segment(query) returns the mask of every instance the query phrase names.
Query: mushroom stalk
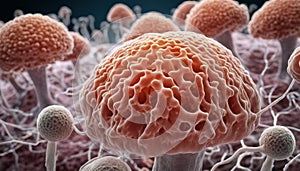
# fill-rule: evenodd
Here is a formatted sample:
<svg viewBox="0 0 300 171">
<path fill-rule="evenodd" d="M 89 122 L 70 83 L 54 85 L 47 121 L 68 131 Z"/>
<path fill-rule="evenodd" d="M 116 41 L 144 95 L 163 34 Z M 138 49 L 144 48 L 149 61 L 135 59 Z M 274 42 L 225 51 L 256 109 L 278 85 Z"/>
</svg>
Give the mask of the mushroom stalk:
<svg viewBox="0 0 300 171">
<path fill-rule="evenodd" d="M 35 90 L 40 109 L 41 109 L 47 106 L 54 104 L 53 100 L 50 98 L 50 94 L 48 90 L 47 81 L 46 71 L 46 67 L 41 67 L 29 70 L 28 71 L 28 72 L 35 86 Z"/>
<path fill-rule="evenodd" d="M 296 47 L 297 41 L 297 37 L 296 35 L 292 35 L 292 36 L 287 37 L 279 40 L 282 52 L 281 64 L 280 68 L 279 79 L 284 80 L 289 79 L 289 77 L 286 70 L 287 70 L 289 57 L 290 57 Z"/>
<path fill-rule="evenodd" d="M 56 155 L 57 143 L 52 141 L 48 141 L 47 145 L 46 154 L 46 160 L 45 164 L 47 171 L 55 171 L 56 169 Z"/>
<path fill-rule="evenodd" d="M 180 171 L 184 170 L 193 171 L 201 171 L 203 162 L 204 151 L 200 151 L 202 152 L 196 153 L 179 154 L 173 155 L 163 155 L 155 158 L 154 166 L 153 167 L 153 171 Z"/>
<path fill-rule="evenodd" d="M 231 32 L 228 30 L 226 31 L 220 35 L 215 38 L 215 40 L 216 40 L 227 48 L 232 51 L 233 55 L 238 58 L 239 58 L 239 55 L 237 54 L 233 43 L 232 36 Z"/>
<path fill-rule="evenodd" d="M 272 171 L 274 161 L 271 157 L 267 156 L 262 166 L 261 171 Z"/>
</svg>

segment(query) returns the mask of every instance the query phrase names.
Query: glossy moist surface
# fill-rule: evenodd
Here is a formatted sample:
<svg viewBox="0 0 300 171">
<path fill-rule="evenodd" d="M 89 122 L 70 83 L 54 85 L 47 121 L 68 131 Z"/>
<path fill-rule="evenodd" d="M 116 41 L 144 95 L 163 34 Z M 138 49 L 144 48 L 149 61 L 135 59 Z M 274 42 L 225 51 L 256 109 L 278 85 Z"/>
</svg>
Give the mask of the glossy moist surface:
<svg viewBox="0 0 300 171">
<path fill-rule="evenodd" d="M 191 32 L 177 31 L 179 32 L 155 33 L 147 33 L 135 39 L 126 42 L 104 60 L 105 61 L 97 66 L 90 77 L 85 83 L 80 95 L 81 108 L 86 120 L 88 136 L 95 141 L 101 142 L 106 147 L 143 155 L 154 156 L 166 153 L 180 153 L 201 151 L 206 147 L 239 140 L 251 133 L 258 124 L 258 117 L 256 113 L 260 108 L 259 98 L 254 84 L 249 75 L 233 55 L 219 43 L 200 34 Z"/>
</svg>

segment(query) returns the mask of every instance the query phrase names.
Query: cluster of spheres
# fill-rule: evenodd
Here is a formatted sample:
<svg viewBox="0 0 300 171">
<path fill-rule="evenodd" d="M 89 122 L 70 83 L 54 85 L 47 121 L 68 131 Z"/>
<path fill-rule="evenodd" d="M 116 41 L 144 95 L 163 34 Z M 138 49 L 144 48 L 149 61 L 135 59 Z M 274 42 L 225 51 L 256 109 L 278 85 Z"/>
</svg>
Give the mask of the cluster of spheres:
<svg viewBox="0 0 300 171">
<path fill-rule="evenodd" d="M 0 25 L 0 171 L 31 170 L 64 171 L 69 170 L 92 171 L 96 170 L 137 171 L 200 171 L 231 170 L 266 171 L 275 170 L 296 171 L 300 166 L 300 123 L 298 119 L 300 112 L 300 23 L 300 0 L 269 0 L 250 17 L 250 7 L 233 0 L 202 0 L 198 1 L 184 1 L 168 15 L 155 11 L 142 12 L 141 6 L 130 7 L 122 3 L 114 4 L 107 14 L 107 21 L 103 21 L 97 29 L 94 16 L 72 18 L 72 10 L 66 6 L 61 7 L 57 14 L 25 13 L 16 9 L 14 19 Z"/>
</svg>

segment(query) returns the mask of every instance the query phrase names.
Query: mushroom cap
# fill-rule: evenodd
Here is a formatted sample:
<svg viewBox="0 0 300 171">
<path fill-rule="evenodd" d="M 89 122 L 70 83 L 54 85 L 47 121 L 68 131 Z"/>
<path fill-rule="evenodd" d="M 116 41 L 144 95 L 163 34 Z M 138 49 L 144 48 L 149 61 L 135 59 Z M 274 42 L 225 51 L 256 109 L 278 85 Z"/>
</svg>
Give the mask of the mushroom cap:
<svg viewBox="0 0 300 171">
<path fill-rule="evenodd" d="M 220 35 L 226 31 L 236 31 L 246 26 L 248 22 L 249 18 L 248 8 L 244 4 L 239 5 L 238 1 L 230 0 L 202 0 L 193 7 L 190 12 L 187 16 L 185 30 L 188 31 L 199 32 L 209 37 L 216 37 Z M 194 30 L 195 27 L 198 30 Z"/>
<path fill-rule="evenodd" d="M 131 168 L 128 166 L 129 165 L 120 159 L 112 156 L 106 156 L 104 157 L 100 157 L 94 158 L 87 162 L 82 166 L 81 167 L 79 171 L 131 171 Z"/>
<path fill-rule="evenodd" d="M 21 71 L 30 68 L 34 68 L 47 65 L 63 58 L 67 54 L 71 53 L 73 48 L 73 41 L 72 37 L 66 27 L 61 23 L 45 15 L 39 14 L 24 14 L 26 15 L 19 16 L 8 22 L 0 29 L 0 68 L 5 71 Z"/>
<path fill-rule="evenodd" d="M 37 128 L 40 132 L 41 136 L 49 141 L 53 141 L 54 142 L 66 139 L 70 136 L 73 130 L 73 117 L 69 110 L 63 106 L 59 105 L 52 105 L 44 108 L 39 114 L 37 120 Z"/>
<path fill-rule="evenodd" d="M 287 128 L 283 126 L 273 126 L 264 130 L 259 140 L 260 145 L 263 146 L 263 152 L 267 155 L 276 160 L 282 160 L 287 158 L 290 157 L 293 153 L 295 149 L 296 145 L 296 141 L 294 136 L 292 132 Z"/>
<path fill-rule="evenodd" d="M 254 37 L 260 37 L 266 39 L 280 39 L 294 35 L 300 35 L 300 0 L 271 0 L 266 2 L 265 2 L 263 6 L 254 13 L 249 23 L 249 30 L 250 34 Z"/>
<path fill-rule="evenodd" d="M 300 46 L 296 48 L 290 57 L 288 61 L 288 66 L 287 71 L 290 76 L 298 82 L 300 82 Z"/>
<path fill-rule="evenodd" d="M 70 31 L 70 33 L 74 41 L 74 47 L 71 54 L 66 55 L 63 60 L 65 61 L 70 60 L 75 60 L 84 56 L 90 53 L 91 49 L 90 45 L 88 40 L 82 36 L 77 32 Z"/>
<path fill-rule="evenodd" d="M 198 2 L 196 1 L 185 1 L 181 3 L 175 10 L 172 16 L 173 21 L 178 25 L 184 25 L 184 21 L 185 21 L 187 15 L 190 11 Z"/>
<path fill-rule="evenodd" d="M 138 19 L 134 22 L 130 29 L 129 33 L 125 36 L 124 40 L 129 40 L 137 37 L 143 34 L 148 33 L 162 33 L 170 31 L 178 31 L 180 30 L 178 26 L 170 19 L 168 18 L 164 15 L 158 12 L 153 12 L 155 11 L 151 12 L 148 12 L 144 14 Z"/>
<path fill-rule="evenodd" d="M 105 58 L 103 63 L 98 65 L 86 81 L 80 93 L 80 103 L 87 125 L 87 135 L 93 140 L 99 142 L 108 148 L 149 156 L 155 156 L 170 153 L 192 153 L 200 151 L 207 147 L 240 140 L 251 133 L 257 126 L 259 119 L 257 113 L 260 109 L 260 99 L 254 83 L 249 74 L 231 52 L 219 43 L 203 35 L 192 32 L 178 31 L 177 32 L 155 33 L 147 33 L 135 39 L 128 41 L 123 44 L 109 56 Z"/>
<path fill-rule="evenodd" d="M 135 20 L 136 17 L 133 11 L 125 4 L 121 3 L 116 3 L 118 4 L 113 5 L 109 11 L 107 15 L 107 21 L 111 22 L 115 22 L 122 19 L 127 19 L 125 20 L 131 21 Z"/>
</svg>

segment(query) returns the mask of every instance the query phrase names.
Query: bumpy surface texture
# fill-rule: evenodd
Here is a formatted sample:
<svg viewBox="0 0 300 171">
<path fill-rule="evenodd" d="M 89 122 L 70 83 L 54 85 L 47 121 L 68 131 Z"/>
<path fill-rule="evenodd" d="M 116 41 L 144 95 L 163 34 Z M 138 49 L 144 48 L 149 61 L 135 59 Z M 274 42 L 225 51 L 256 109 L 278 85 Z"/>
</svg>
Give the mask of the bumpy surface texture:
<svg viewBox="0 0 300 171">
<path fill-rule="evenodd" d="M 293 153 L 295 149 L 296 143 L 295 138 L 293 134 L 290 130 L 285 127 L 281 126 L 275 126 L 267 128 L 264 132 L 263 132 L 259 141 L 260 145 L 264 146 L 263 149 L 264 149 L 264 153 L 274 159 L 282 160 L 287 158 L 291 156 Z"/>
<path fill-rule="evenodd" d="M 38 117 L 37 122 L 37 127 L 42 137 L 46 139 L 47 140 L 55 142 L 55 141 L 59 141 L 65 139 L 70 136 L 73 130 L 73 125 L 72 127 L 73 122 L 73 118 L 69 110 L 64 107 L 57 105 L 53 105 L 45 108 L 41 111 Z"/>
<path fill-rule="evenodd" d="M 200 34 L 189 32 L 179 31 L 160 34 L 156 33 L 147 33 L 135 39 L 126 42 L 97 66 L 91 76 L 85 83 L 80 95 L 80 103 L 86 122 L 88 136 L 93 140 L 102 143 L 105 147 L 145 155 L 155 156 L 167 153 L 180 153 L 197 152 L 209 146 L 240 140 L 252 132 L 258 124 L 259 119 L 256 114 L 260 109 L 259 97 L 254 84 L 249 75 L 238 60 L 230 52 L 217 42 Z"/>
<path fill-rule="evenodd" d="M 249 18 L 248 10 L 245 5 L 239 5 L 237 1 L 229 0 L 202 0 L 192 8 L 186 19 L 186 26 L 185 30 L 189 31 L 200 32 L 205 35 L 209 37 L 215 37 L 219 35 L 228 30 L 232 31 L 236 31 L 246 26 L 248 22 Z M 197 30 L 194 29 L 197 28 Z"/>
<path fill-rule="evenodd" d="M 260 37 L 266 39 L 281 39 L 287 37 L 291 35 L 300 35 L 300 0 L 273 0 L 271 1 L 267 1 L 259 10 L 255 12 L 249 24 L 249 32 L 255 37 Z"/>
<path fill-rule="evenodd" d="M 287 71 L 291 77 L 297 81 L 298 82 L 300 82 L 300 47 L 296 48 L 290 58 L 289 58 Z"/>
<path fill-rule="evenodd" d="M 77 60 L 77 59 L 82 57 L 90 53 L 91 49 L 89 43 L 89 41 L 78 33 L 76 32 L 70 32 L 71 35 L 74 41 L 74 47 L 71 54 L 64 56 L 64 61 L 71 60 Z"/>
<path fill-rule="evenodd" d="M 133 23 L 132 28 L 131 26 L 129 34 L 125 36 L 125 40 L 129 40 L 137 37 L 143 34 L 148 33 L 162 33 L 170 31 L 179 31 L 179 29 L 178 27 L 173 21 L 162 14 L 157 12 L 148 12 L 143 15 Z"/>
<path fill-rule="evenodd" d="M 131 171 L 131 168 L 124 162 L 120 159 L 115 157 L 109 156 L 105 156 L 107 157 L 96 158 L 92 159 L 82 166 L 79 171 Z"/>
<path fill-rule="evenodd" d="M 66 27 L 61 23 L 47 16 L 39 14 L 28 14 L 17 17 L 13 20 L 8 22 L 1 28 L 0 33 L 0 68 L 5 71 L 18 71 L 23 70 L 29 68 L 33 68 L 45 65 L 51 63 L 55 62 L 57 60 L 61 60 L 64 55 L 71 53 L 73 46 L 73 40 Z"/>
</svg>

